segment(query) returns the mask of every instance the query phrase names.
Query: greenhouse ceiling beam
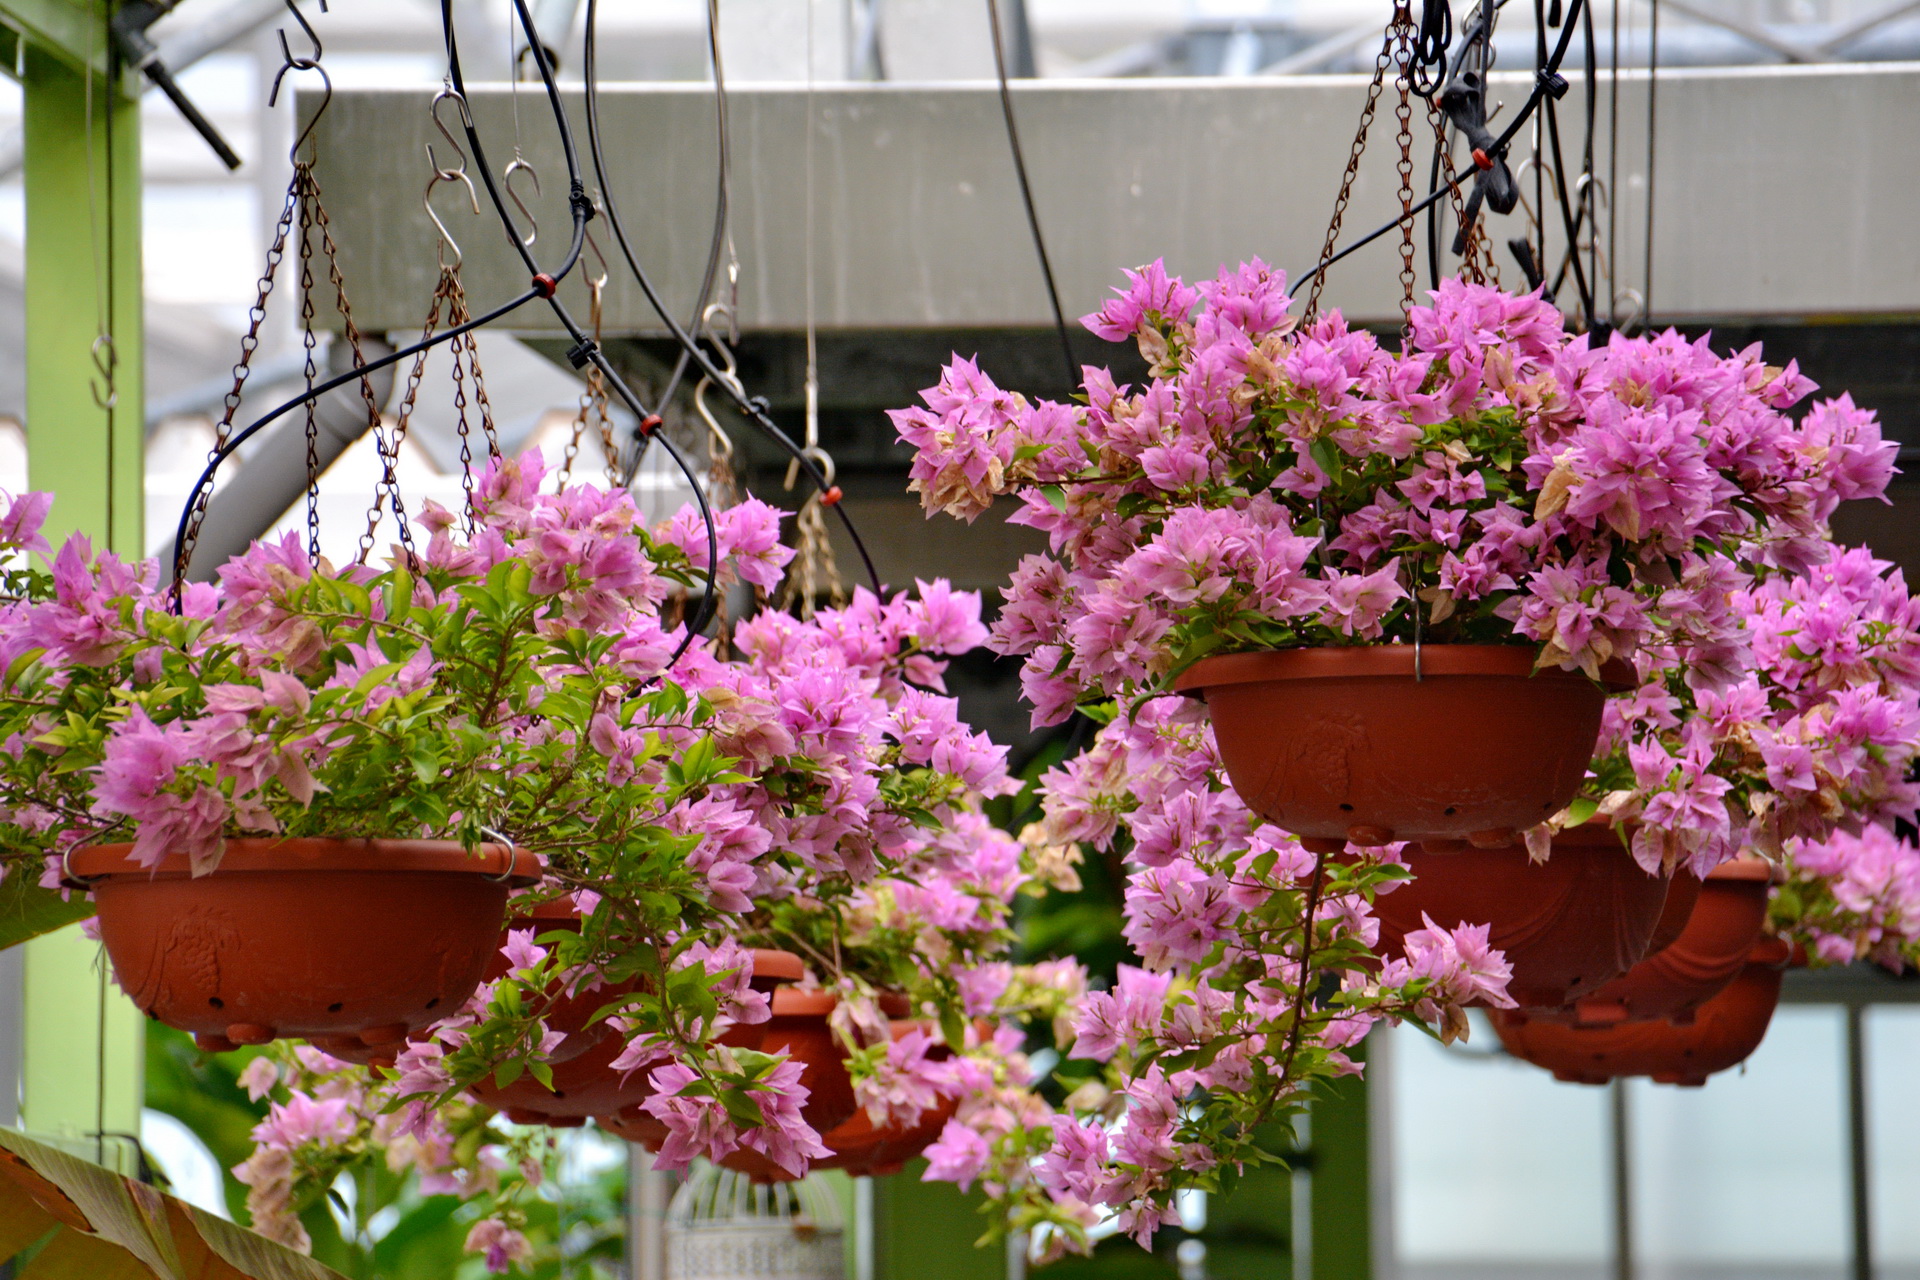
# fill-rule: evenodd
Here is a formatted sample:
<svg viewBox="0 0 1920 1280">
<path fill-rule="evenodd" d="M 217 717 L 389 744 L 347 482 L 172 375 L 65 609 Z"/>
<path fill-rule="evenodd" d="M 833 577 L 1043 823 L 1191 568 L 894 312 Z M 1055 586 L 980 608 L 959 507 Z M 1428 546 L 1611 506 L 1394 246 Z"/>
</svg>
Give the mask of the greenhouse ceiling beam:
<svg viewBox="0 0 1920 1280">
<path fill-rule="evenodd" d="M 1911 191 L 1920 190 L 1920 63 L 1683 69 L 1659 72 L 1652 301 L 1660 319 L 1920 316 L 1920 239 L 1911 235 Z M 1012 88 L 1042 223 L 1069 318 L 1097 308 L 1127 267 L 1160 257 L 1189 278 L 1255 255 L 1297 273 L 1317 256 L 1366 87 L 1360 76 L 1281 79 L 1019 82 Z M 853 330 L 1047 327 L 1052 323 L 1013 173 L 993 84 L 817 86 L 815 292 L 822 327 Z M 417 326 L 436 281 L 435 233 L 416 200 L 395 196 L 425 184 L 431 90 L 340 89 L 318 130 L 319 178 L 329 196 L 359 319 L 368 330 Z M 617 85 L 602 92 L 612 185 L 638 253 L 684 318 L 707 256 L 714 185 L 711 90 L 700 84 Z M 808 93 L 803 87 L 757 84 L 733 92 L 734 240 L 740 256 L 739 321 L 747 330 L 799 330 L 806 320 L 802 201 Z M 1620 80 L 1617 289 L 1646 289 L 1648 75 L 1632 70 Z M 1366 322 L 1391 321 L 1399 295 L 1397 237 L 1388 236 L 1331 272 L 1326 299 Z M 524 289 L 525 272 L 490 212 L 444 214 L 466 252 L 464 275 L 477 304 Z M 522 95 L 522 149 L 546 180 L 538 251 L 552 258 L 566 222 L 564 165 L 549 122 L 529 116 Z M 1345 223 L 1349 237 L 1385 221 L 1395 209 L 1391 124 L 1377 126 Z M 513 150 L 512 104 L 505 87 L 473 87 L 472 107 L 497 168 Z M 634 283 L 617 271 L 606 295 L 606 330 L 644 335 L 662 328 Z M 1563 138 L 1578 144 L 1583 95 L 1578 86 L 1558 105 Z M 510 321 L 527 334 L 550 331 L 551 314 L 529 306 Z M 1519 216 L 1492 221 L 1496 244 L 1522 232 Z M 1517 102 L 1524 79 L 1495 77 L 1495 95 Z M 588 310 L 578 272 L 563 288 L 578 315 Z M 1594 168 L 1612 169 L 1603 119 Z M 579 129 L 581 98 L 568 98 Z M 1501 248 L 1508 277 L 1521 274 Z"/>
</svg>

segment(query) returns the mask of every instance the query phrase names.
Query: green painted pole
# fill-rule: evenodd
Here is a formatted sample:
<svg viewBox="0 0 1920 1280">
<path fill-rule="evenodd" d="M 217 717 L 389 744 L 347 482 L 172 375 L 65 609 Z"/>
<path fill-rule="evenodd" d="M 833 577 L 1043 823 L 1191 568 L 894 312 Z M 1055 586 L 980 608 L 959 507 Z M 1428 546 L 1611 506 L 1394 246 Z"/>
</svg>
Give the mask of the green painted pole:
<svg viewBox="0 0 1920 1280">
<path fill-rule="evenodd" d="M 903 1173 L 873 1179 L 873 1280 L 1005 1280 L 1008 1273 L 1006 1248 L 1000 1246 L 975 1248 L 989 1221 L 979 1210 L 983 1200 L 978 1191 L 965 1195 L 950 1183 L 920 1181 L 925 1162 L 915 1161 Z"/>
<path fill-rule="evenodd" d="M 30 485 L 57 494 L 46 531 L 54 543 L 76 529 L 125 557 L 142 555 L 144 423 L 139 104 L 107 81 L 29 43 L 23 66 L 27 428 Z M 138 1135 L 142 1096 L 143 1018 L 106 978 L 101 950 L 74 926 L 25 944 L 22 1127 L 63 1140 L 81 1154 L 125 1167 L 132 1147 L 105 1135 Z M 85 10 L 98 24 L 98 48 L 106 48 L 106 5 Z"/>
<path fill-rule="evenodd" d="M 1311 1280 L 1371 1280 L 1373 1270 L 1371 1216 L 1371 1172 L 1368 1084 L 1364 1077 L 1346 1077 L 1317 1090 L 1311 1105 Z M 1364 1046 L 1357 1046 L 1351 1055 L 1362 1060 Z"/>
</svg>

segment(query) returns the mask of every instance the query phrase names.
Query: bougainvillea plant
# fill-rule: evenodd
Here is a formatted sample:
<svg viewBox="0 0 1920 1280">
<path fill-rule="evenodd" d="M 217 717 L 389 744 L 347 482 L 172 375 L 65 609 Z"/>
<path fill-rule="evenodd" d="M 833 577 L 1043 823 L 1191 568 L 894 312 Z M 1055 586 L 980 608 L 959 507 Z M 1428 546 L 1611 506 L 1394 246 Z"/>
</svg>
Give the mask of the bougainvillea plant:
<svg viewBox="0 0 1920 1280">
<path fill-rule="evenodd" d="M 1020 845 L 984 825 L 980 802 L 1011 788 L 1002 749 L 964 727 L 942 687 L 943 660 L 984 640 L 979 598 L 935 582 L 885 601 L 866 592 L 805 622 L 766 612 L 672 659 L 685 630 L 662 619 L 706 568 L 706 528 L 691 512 L 648 530 L 628 497 L 584 487 L 543 495 L 538 460 L 495 463 L 479 486 L 471 535 L 446 511 L 425 512 L 430 542 L 379 567 L 312 563 L 295 542 L 256 545 L 171 609 L 152 565 L 128 566 L 72 540 L 45 570 L 14 556 L 1 632 L 9 697 L 0 782 L 9 852 L 57 872 L 60 854 L 78 844 L 125 838 L 137 863 L 185 848 L 201 874 L 216 874 L 225 838 L 251 833 L 509 838 L 542 856 L 547 880 L 528 898 L 570 895 L 584 917 L 576 934 L 510 936 L 507 972 L 424 1042 L 408 1046 L 377 1100 L 396 1109 L 398 1128 L 353 1139 L 431 1142 L 469 1083 L 545 1074 L 553 1038 L 542 1019 L 558 993 L 610 992 L 603 1014 L 629 1039 L 620 1068 L 650 1077 L 678 1159 L 751 1146 L 799 1173 L 825 1150 L 799 1116 L 807 1095 L 790 1060 L 715 1043 L 731 1024 L 766 1018 L 743 943 L 792 948 L 842 998 L 836 1022 L 869 1113 L 905 1121 L 961 1087 L 953 1049 L 993 1053 L 993 1037 L 974 1025 L 980 969 L 1004 970 L 1011 896 L 1035 876 Z M 787 558 L 774 509 L 749 501 L 717 514 L 721 580 L 775 588 Z M 309 1164 L 263 1155 L 268 1211 L 324 1191 L 336 1152 Z M 0 533 L 18 553 L 34 549 L 45 499 L 32 495 L 10 506 Z M 893 1038 L 873 999 L 879 989 L 906 993 L 928 1025 L 916 1036 Z M 327 1063 L 315 1059 L 289 1088 L 289 1115 L 313 1110 Z"/>
<path fill-rule="evenodd" d="M 1895 972 L 1920 967 L 1920 849 L 1881 826 L 1867 825 L 1857 834 L 1839 832 L 1822 841 L 1794 840 L 1786 847 L 1786 879 L 1774 889 L 1770 900 L 1768 927 L 1774 934 L 1802 947 L 1813 964 L 1846 964 L 1867 959 Z"/>
<path fill-rule="evenodd" d="M 1910 595 L 1899 570 L 1864 551 L 1821 541 L 1806 549 L 1803 569 L 1758 568 L 1728 599 L 1741 624 L 1736 662 L 1720 681 L 1706 681 L 1674 650 L 1648 645 L 1638 656 L 1642 685 L 1632 695 L 1611 701 L 1586 800 L 1568 816 L 1578 818 L 1595 809 L 1619 821 L 1633 821 L 1632 849 L 1650 872 L 1685 864 L 1698 874 L 1743 850 L 1754 849 L 1779 862 L 1791 847 L 1818 848 L 1837 830 L 1856 837 L 1917 816 L 1920 789 L 1910 777 L 1920 747 L 1920 600 Z M 1840 841 L 1833 849 L 1863 847 Z"/>
<path fill-rule="evenodd" d="M 957 357 L 919 407 L 894 413 L 925 507 L 973 520 L 1004 494 L 1051 545 L 1019 566 L 989 644 L 1026 660 L 1022 679 L 1038 725 L 1082 711 L 1102 725 L 1093 748 L 1047 778 L 1044 820 L 1023 836 L 1034 847 L 1118 852 L 1127 862 L 1126 935 L 1143 963 L 1082 1002 L 1069 1057 L 1105 1063 L 1053 1112 L 1034 1096 L 962 1113 L 933 1150 L 933 1176 L 984 1180 L 1014 1226 L 1050 1225 L 1065 1248 L 1099 1215 L 1144 1241 L 1173 1216 L 1176 1187 L 1223 1188 L 1263 1154 L 1254 1135 L 1302 1104 L 1313 1082 L 1355 1068 L 1343 1053 L 1382 1018 L 1414 1018 L 1458 1035 L 1465 1003 L 1505 1004 L 1505 961 L 1476 927 L 1414 930 L 1401 957 L 1379 961 L 1370 902 L 1402 875 L 1389 846 L 1318 858 L 1250 814 L 1224 784 L 1203 709 L 1163 695 L 1181 670 L 1211 653 L 1370 643 L 1529 643 L 1543 666 L 1598 673 L 1608 659 L 1636 660 L 1646 688 L 1612 715 L 1603 774 L 1582 806 L 1663 829 L 1635 846 L 1645 864 L 1707 868 L 1741 846 L 1830 833 L 1847 803 L 1884 822 L 1912 804 L 1901 774 L 1914 755 L 1905 586 L 1834 552 L 1825 525 L 1839 501 L 1882 494 L 1894 454 L 1871 417 L 1844 397 L 1787 415 L 1814 387 L 1794 369 L 1765 366 L 1756 347 L 1727 357 L 1672 333 L 1590 346 L 1543 300 L 1451 280 L 1409 315 L 1407 350 L 1395 353 L 1333 314 L 1302 326 L 1289 314 L 1283 278 L 1256 261 L 1191 289 L 1153 263 L 1085 325 L 1108 340 L 1138 342 L 1149 380 L 1137 389 L 1089 367 L 1079 405 L 1026 400 Z M 1809 927 L 1844 933 L 1880 907 L 1815 857 Z M 1792 640 L 1840 577 L 1853 583 L 1843 657 Z"/>
<path fill-rule="evenodd" d="M 1410 933 L 1404 955 L 1381 965 L 1371 948 L 1379 933 L 1370 902 L 1405 874 L 1392 859 L 1399 846 L 1355 850 L 1352 858 L 1319 860 L 1289 835 L 1255 818 L 1226 784 L 1203 710 L 1184 699 L 1161 699 L 1115 715 L 1086 751 L 1045 776 L 1042 819 L 1022 833 L 1036 861 L 1058 861 L 1066 849 L 1123 855 L 1132 868 L 1125 891 L 1124 931 L 1142 964 L 1122 967 L 1115 988 L 1069 997 L 1057 1013 L 1017 1010 L 1035 1030 L 1053 1029 L 1067 1061 L 1044 1088 L 1010 1074 L 966 1096 L 929 1155 L 928 1178 L 983 1184 L 1005 1228 L 1043 1231 L 1053 1250 L 1084 1247 L 1093 1224 L 1110 1218 L 1144 1245 L 1162 1224 L 1176 1222 L 1175 1191 L 1187 1187 L 1227 1191 L 1248 1166 L 1278 1159 L 1261 1147 L 1263 1128 L 1300 1110 L 1313 1084 L 1359 1070 L 1347 1053 L 1381 1019 L 1414 1019 L 1450 1040 L 1464 1033 L 1466 1004 L 1506 1005 L 1509 968 L 1480 925 Z"/>
<path fill-rule="evenodd" d="M 1022 561 L 993 634 L 1000 652 L 1026 655 L 1024 681 L 1038 723 L 1059 723 L 1079 704 L 1159 689 L 1199 657 L 1238 650 L 1383 642 L 1536 644 L 1541 664 L 1588 672 L 1654 641 L 1677 645 L 1690 663 L 1724 663 L 1730 643 L 1729 568 L 1740 557 L 1793 565 L 1838 500 L 1879 492 L 1891 460 L 1869 416 L 1838 400 L 1794 421 L 1783 412 L 1813 389 L 1794 367 L 1766 367 L 1754 349 L 1726 358 L 1671 334 L 1590 348 L 1543 299 L 1450 280 L 1409 316 L 1410 347 L 1396 354 L 1333 312 L 1303 327 L 1289 314 L 1284 278 L 1257 260 L 1192 288 L 1154 264 L 1129 274 L 1129 287 L 1083 323 L 1108 340 L 1135 340 L 1149 364 L 1149 383 L 1134 389 L 1089 366 L 1081 405 L 1026 400 L 957 357 L 919 407 L 892 414 L 901 438 L 916 449 L 912 483 L 928 509 L 974 519 L 1002 494 L 1021 503 L 1012 519 L 1048 533 L 1052 552 Z"/>
</svg>

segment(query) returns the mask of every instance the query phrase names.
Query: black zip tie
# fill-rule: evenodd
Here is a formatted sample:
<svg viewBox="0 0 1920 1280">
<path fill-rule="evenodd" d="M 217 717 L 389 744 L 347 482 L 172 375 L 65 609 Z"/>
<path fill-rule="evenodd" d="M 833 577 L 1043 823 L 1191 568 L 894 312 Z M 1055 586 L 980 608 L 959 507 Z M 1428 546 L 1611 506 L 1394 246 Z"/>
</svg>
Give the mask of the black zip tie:
<svg viewBox="0 0 1920 1280">
<path fill-rule="evenodd" d="M 577 370 L 583 370 L 600 348 L 592 339 L 582 339 L 582 341 L 567 351 L 566 357 L 570 365 Z"/>
</svg>

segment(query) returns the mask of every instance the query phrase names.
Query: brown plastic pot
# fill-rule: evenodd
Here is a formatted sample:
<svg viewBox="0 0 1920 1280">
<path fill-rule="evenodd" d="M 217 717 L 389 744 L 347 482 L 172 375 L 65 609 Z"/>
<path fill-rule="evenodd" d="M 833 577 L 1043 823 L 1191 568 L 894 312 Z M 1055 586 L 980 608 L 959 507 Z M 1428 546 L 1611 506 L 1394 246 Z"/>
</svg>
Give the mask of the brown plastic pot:
<svg viewBox="0 0 1920 1280">
<path fill-rule="evenodd" d="M 468 1090 L 479 1102 L 500 1112 L 515 1123 L 575 1128 L 591 1117 L 612 1116 L 637 1107 L 654 1096 L 648 1071 L 620 1072 L 610 1066 L 624 1051 L 627 1042 L 620 1036 L 606 1033 L 577 1057 L 553 1066 L 551 1089 L 526 1073 L 502 1088 L 487 1077 Z M 793 953 L 776 950 L 754 950 L 754 987 L 763 990 L 775 984 L 796 981 L 805 974 L 802 961 Z M 762 1048 L 763 1029 L 771 1023 L 738 1026 L 721 1038 L 722 1042 L 736 1047 Z M 774 990 L 772 999 L 777 1009 L 786 990 Z M 590 999 L 603 1003 L 608 997 L 596 992 Z"/>
<path fill-rule="evenodd" d="M 1760 858 L 1744 855 L 1714 868 L 1699 887 L 1696 901 L 1678 937 L 1669 945 L 1652 953 L 1623 976 L 1574 1002 L 1572 1009 L 1552 1016 L 1586 1026 L 1668 1019 L 1682 1022 L 1736 978 L 1761 933 L 1765 920 L 1771 868 Z"/>
<path fill-rule="evenodd" d="M 1676 870 L 1668 880 L 1669 888 L 1665 904 L 1648 946 L 1649 956 L 1663 950 L 1679 940 L 1690 920 L 1701 893 L 1702 883 L 1700 878 L 1684 867 Z"/>
<path fill-rule="evenodd" d="M 548 988 L 552 1003 L 543 1011 L 549 1030 L 561 1032 L 564 1037 L 546 1056 L 551 1065 L 579 1057 L 611 1031 L 604 1022 L 590 1022 L 594 1014 L 614 1000 L 638 988 L 638 980 L 616 985 L 603 985 L 592 991 L 568 996 L 558 982 Z M 562 899 L 541 903 L 508 921 L 506 930 L 532 929 L 536 937 L 555 930 L 578 931 L 580 915 L 570 902 Z M 346 1061 L 385 1068 L 393 1067 L 401 1045 L 365 1046 L 355 1037 L 316 1037 L 311 1042 L 326 1053 Z M 508 962 L 498 948 L 488 961 L 482 982 L 496 981 L 508 973 Z M 498 943 L 504 948 L 507 938 L 503 930 Z"/>
<path fill-rule="evenodd" d="M 1419 653 L 1406 645 L 1366 645 L 1241 653 L 1204 658 L 1177 678 L 1175 689 L 1205 698 L 1227 774 L 1243 802 L 1268 820 L 1306 839 L 1318 851 L 1336 852 L 1344 841 L 1374 846 L 1397 840 L 1464 840 L 1483 847 L 1506 847 L 1520 830 L 1536 825 L 1568 806 L 1580 786 L 1597 741 L 1605 691 L 1580 673 L 1534 671 L 1535 649 L 1521 646 L 1427 645 Z M 1622 689 L 1632 682 L 1624 664 L 1609 664 L 1608 683 Z"/>
<path fill-rule="evenodd" d="M 1386 958 L 1400 954 L 1406 934 L 1423 928 L 1423 914 L 1445 929 L 1464 924 L 1488 924 L 1490 945 L 1503 951 L 1513 970 L 1508 992 L 1523 1008 L 1558 1009 L 1625 974 L 1646 955 L 1668 896 L 1668 882 L 1639 868 L 1610 824 L 1597 820 L 1556 834 L 1548 861 L 1534 864 L 1523 847 L 1430 854 L 1411 844 L 1398 856 L 1415 872 L 1412 880 L 1377 898 L 1374 911 L 1382 926 L 1377 951 Z"/>
<path fill-rule="evenodd" d="M 538 880 L 538 861 L 527 851 L 485 844 L 471 855 L 453 841 L 298 839 L 230 839 L 218 870 L 191 878 L 186 855 L 168 855 L 152 873 L 125 860 L 131 845 L 98 845 L 75 850 L 67 869 L 93 893 L 102 937 L 121 986 L 148 1016 L 193 1034 L 203 1049 L 221 1051 L 284 1037 L 350 1037 L 365 1046 L 393 1045 L 461 1006 L 476 988 L 497 945 L 509 890 Z"/>
<path fill-rule="evenodd" d="M 1601 1085 L 1616 1077 L 1645 1076 L 1662 1083 L 1691 1087 L 1703 1085 L 1708 1077 L 1744 1061 L 1762 1043 L 1779 998 L 1788 948 L 1771 938 L 1752 945 L 1749 955 L 1726 986 L 1700 1005 L 1684 1025 L 1665 1020 L 1635 1021 L 1606 1026 L 1571 1026 L 1529 1018 L 1523 1011 L 1495 1010 L 1494 1025 L 1509 1053 L 1550 1070 L 1558 1080 Z"/>
<path fill-rule="evenodd" d="M 912 1126 L 876 1127 L 853 1100 L 851 1079 L 845 1068 L 845 1055 L 828 1030 L 824 1049 L 833 1055 L 828 1060 L 814 1022 L 817 1017 L 821 1028 L 837 1000 L 830 992 L 776 992 L 775 1018 L 758 1048 L 769 1053 L 784 1049 L 803 1063 L 802 1082 L 812 1090 L 818 1081 L 827 1086 L 827 1102 L 811 1092 L 801 1114 L 833 1154 L 813 1162 L 812 1169 L 841 1169 L 856 1177 L 895 1172 L 934 1141 L 958 1105 L 944 1100 Z M 633 1106 L 617 1115 L 598 1116 L 595 1123 L 608 1132 L 657 1152 L 668 1136 L 666 1127 L 647 1112 Z M 793 1181 L 795 1176 L 754 1150 L 742 1148 L 721 1159 L 720 1165 L 762 1183 Z M 895 1021 L 890 1029 L 895 1039 L 924 1023 Z M 834 1114 L 848 1108 L 840 1120 L 823 1129 L 817 1118 Z M 905 1004 L 881 997 L 887 1012 L 905 1011 Z"/>
</svg>

